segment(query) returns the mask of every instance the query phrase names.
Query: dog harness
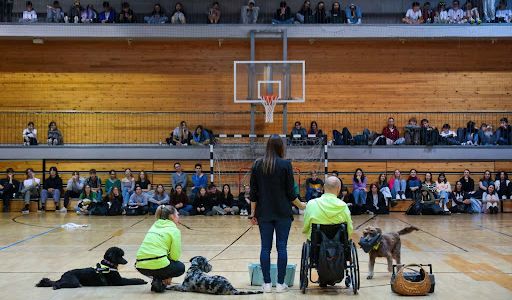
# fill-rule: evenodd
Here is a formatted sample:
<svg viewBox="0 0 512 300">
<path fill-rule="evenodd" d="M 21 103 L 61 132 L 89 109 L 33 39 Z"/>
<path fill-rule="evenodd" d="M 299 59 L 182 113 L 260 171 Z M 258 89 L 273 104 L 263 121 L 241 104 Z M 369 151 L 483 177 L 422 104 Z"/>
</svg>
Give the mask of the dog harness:
<svg viewBox="0 0 512 300">
<path fill-rule="evenodd" d="M 112 268 L 112 267 L 108 265 L 111 264 L 111 263 L 103 259 L 101 263 L 97 263 L 96 266 L 95 270 L 102 283 L 104 286 L 108 286 L 109 285 L 107 279 L 106 279 L 104 274 L 107 274 L 111 272 L 117 272 L 119 271 L 115 268 Z"/>
</svg>

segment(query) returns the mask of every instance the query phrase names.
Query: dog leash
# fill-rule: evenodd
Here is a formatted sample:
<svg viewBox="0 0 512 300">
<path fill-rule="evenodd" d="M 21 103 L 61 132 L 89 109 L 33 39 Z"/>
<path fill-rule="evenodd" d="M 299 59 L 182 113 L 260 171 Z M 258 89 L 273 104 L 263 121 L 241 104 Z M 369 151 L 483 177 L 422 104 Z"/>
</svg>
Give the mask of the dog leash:
<svg viewBox="0 0 512 300">
<path fill-rule="evenodd" d="M 252 229 L 254 225 L 252 225 L 246 229 L 242 234 L 227 246 L 221 251 L 209 260 L 209 262 L 214 260 L 215 258 L 219 256 L 223 253 L 239 240 L 250 230 Z"/>
<path fill-rule="evenodd" d="M 374 219 L 378 216 L 376 215 L 373 216 L 361 224 L 356 227 L 355 230 L 357 230 L 365 224 Z"/>
</svg>

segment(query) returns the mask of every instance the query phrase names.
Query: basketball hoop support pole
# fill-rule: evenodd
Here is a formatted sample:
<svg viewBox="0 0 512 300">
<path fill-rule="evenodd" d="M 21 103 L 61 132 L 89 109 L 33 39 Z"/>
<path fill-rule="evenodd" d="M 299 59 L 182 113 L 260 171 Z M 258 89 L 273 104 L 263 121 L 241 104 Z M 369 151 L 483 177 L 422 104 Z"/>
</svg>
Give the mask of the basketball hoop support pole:
<svg viewBox="0 0 512 300">
<path fill-rule="evenodd" d="M 250 60 L 255 62 L 256 40 L 256 34 L 261 34 L 266 37 L 270 35 L 279 35 L 282 40 L 283 57 L 283 61 L 286 61 L 288 57 L 288 38 L 286 29 L 280 29 L 276 31 L 264 31 L 250 30 Z M 288 99 L 290 95 L 290 71 L 289 67 L 285 69 L 284 92 L 284 99 Z M 255 134 L 256 110 L 256 104 L 251 103 L 250 110 L 250 134 Z M 283 103 L 283 115 L 282 134 L 287 134 L 287 118 L 288 110 L 287 103 Z M 249 73 L 249 83 L 251 82 L 255 75 L 255 71 L 254 66 L 251 66 Z M 251 84 L 248 84 L 249 89 L 248 92 L 249 99 L 255 99 L 254 95 L 255 91 L 252 90 Z M 255 139 L 251 138 L 251 142 Z"/>
</svg>

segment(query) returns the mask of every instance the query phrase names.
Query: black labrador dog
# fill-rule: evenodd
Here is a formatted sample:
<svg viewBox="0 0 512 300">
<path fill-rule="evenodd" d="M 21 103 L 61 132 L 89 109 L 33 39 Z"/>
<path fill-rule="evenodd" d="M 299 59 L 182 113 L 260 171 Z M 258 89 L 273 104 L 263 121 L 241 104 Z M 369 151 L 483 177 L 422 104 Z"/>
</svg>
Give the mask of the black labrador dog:
<svg viewBox="0 0 512 300">
<path fill-rule="evenodd" d="M 76 269 L 65 272 L 58 281 L 53 281 L 48 278 L 43 278 L 40 282 L 36 284 L 36 287 L 53 287 L 53 289 L 70 288 L 78 288 L 82 286 L 114 286 L 137 285 L 143 285 L 148 283 L 142 279 L 129 279 L 121 277 L 117 269 L 118 265 L 123 265 L 128 263 L 123 257 L 125 255 L 123 250 L 117 247 L 111 247 L 104 253 L 104 259 L 93 268 Z"/>
</svg>

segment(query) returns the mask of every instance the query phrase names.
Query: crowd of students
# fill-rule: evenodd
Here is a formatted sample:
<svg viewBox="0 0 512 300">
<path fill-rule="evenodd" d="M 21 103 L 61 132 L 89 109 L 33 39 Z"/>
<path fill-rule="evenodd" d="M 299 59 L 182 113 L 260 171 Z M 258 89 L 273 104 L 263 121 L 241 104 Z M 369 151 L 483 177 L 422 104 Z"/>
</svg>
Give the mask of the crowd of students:
<svg viewBox="0 0 512 300">
<path fill-rule="evenodd" d="M 122 2 L 119 12 L 114 9 L 108 1 L 103 2 L 102 11 L 98 12 L 91 3 L 83 7 L 79 0 L 75 0 L 73 5 L 68 10 L 64 10 L 58 1 L 53 1 L 53 5 L 48 5 L 46 21 L 56 23 L 133 23 L 142 22 L 150 24 L 186 24 L 188 20 L 183 3 L 177 1 L 168 15 L 159 3 L 154 4 L 153 11 L 141 20 L 136 17 L 128 2 Z M 468 1 L 461 7 L 459 0 L 454 0 L 448 11 L 445 1 L 440 1 L 435 9 L 431 8 L 431 3 L 427 1 L 421 7 L 419 2 L 414 2 L 401 22 L 408 24 L 425 24 L 434 23 L 449 24 L 474 23 L 478 24 L 484 21 L 488 23 L 510 23 L 512 19 L 512 12 L 507 8 L 507 0 L 500 0 L 497 8 L 494 0 Z M 318 1 L 315 6 L 309 0 L 305 0 L 301 7 L 294 13 L 285 1 L 280 1 L 279 6 L 272 17 L 272 24 L 361 24 L 363 15 L 361 7 L 349 2 L 344 8 L 341 1 L 333 1 L 329 9 L 324 1 Z M 242 6 L 240 10 L 240 24 L 257 24 L 260 11 L 255 0 L 248 0 L 246 5 Z M 206 11 L 205 21 L 209 24 L 215 24 L 222 23 L 222 10 L 219 1 L 213 1 Z M 38 17 L 31 1 L 27 1 L 25 10 L 20 22 L 29 23 L 38 22 Z"/>
<path fill-rule="evenodd" d="M 342 183 L 342 188 L 339 198 L 348 204 L 352 214 L 370 213 L 375 214 L 388 214 L 390 206 L 396 205 L 397 201 L 412 199 L 413 203 L 409 209 L 407 214 L 428 214 L 432 215 L 458 213 L 484 213 L 497 214 L 500 210 L 500 201 L 507 200 L 512 200 L 512 186 L 506 171 L 498 171 L 493 179 L 491 172 L 487 170 L 476 186 L 468 168 L 464 172 L 462 177 L 452 186 L 444 173 L 439 173 L 436 180 L 430 172 L 424 173 L 422 180 L 415 169 L 411 169 L 408 176 L 403 176 L 400 170 L 396 169 L 389 180 L 386 174 L 379 174 L 377 182 L 369 184 L 368 179 L 363 170 L 359 168 L 354 172 L 351 184 L 353 193 L 350 193 L 348 187 Z M 316 172 L 312 172 L 312 176 L 306 182 L 306 201 L 319 197 L 322 193 L 323 181 L 317 177 Z M 339 178 L 338 172 L 334 171 L 331 175 Z"/>
</svg>

